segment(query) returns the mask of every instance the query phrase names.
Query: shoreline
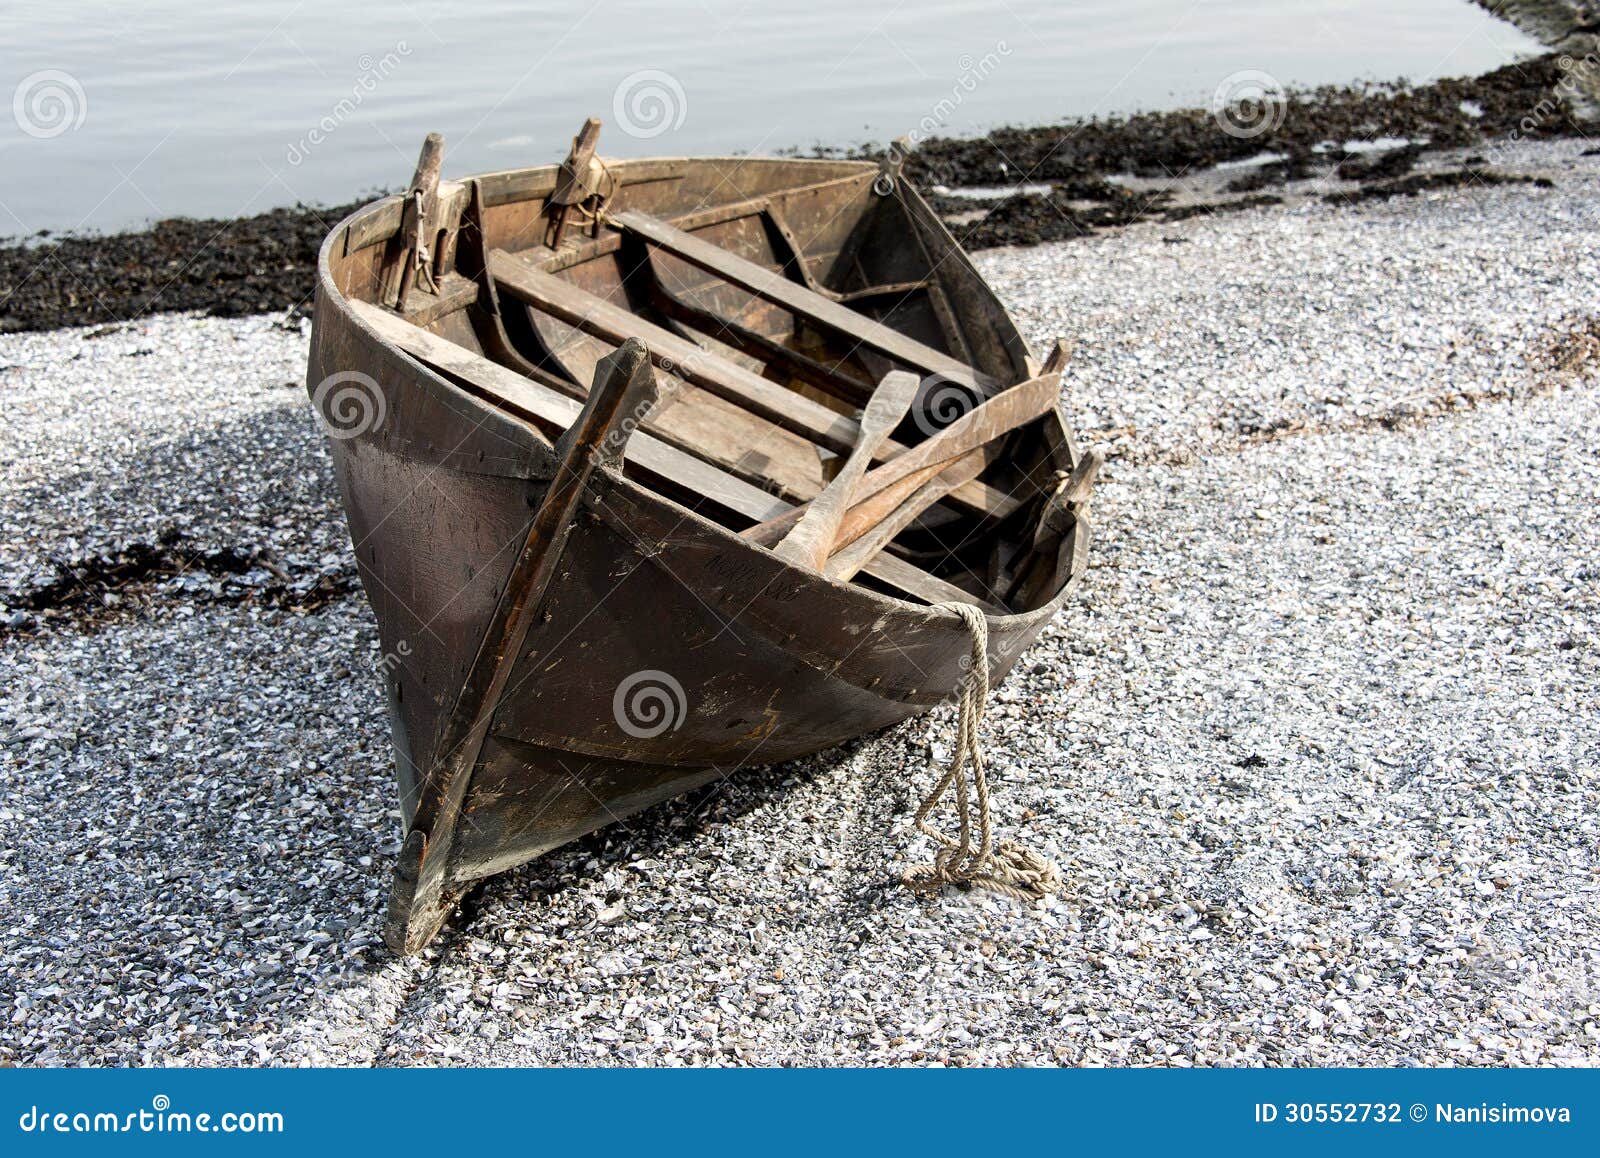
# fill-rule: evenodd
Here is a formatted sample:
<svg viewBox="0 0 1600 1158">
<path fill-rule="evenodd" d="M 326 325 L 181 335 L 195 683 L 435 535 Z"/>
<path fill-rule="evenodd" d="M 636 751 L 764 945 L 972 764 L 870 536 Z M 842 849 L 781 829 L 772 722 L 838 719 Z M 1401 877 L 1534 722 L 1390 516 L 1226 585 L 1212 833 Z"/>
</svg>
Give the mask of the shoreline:
<svg viewBox="0 0 1600 1158">
<path fill-rule="evenodd" d="M 1545 181 L 1548 177 L 1501 168 L 1498 141 L 1584 136 L 1583 127 L 1553 94 L 1574 63 L 1553 52 L 1470 78 L 1450 78 L 1417 87 L 1398 82 L 1289 91 L 1277 102 L 1237 111 L 1268 120 L 1228 133 L 1211 110 L 1192 108 L 1027 127 L 1004 127 L 978 138 L 930 138 L 906 158 L 904 169 L 970 250 L 1070 240 L 1138 221 L 1168 220 L 1311 197 L 1356 200 L 1408 195 L 1455 184 Z M 374 198 L 333 206 L 296 206 L 238 219 L 171 218 L 131 232 L 10 240 L 0 246 L 0 333 L 114 324 L 157 313 L 197 310 L 223 317 L 279 312 L 302 315 L 310 303 L 317 250 L 334 223 Z M 837 157 L 878 155 L 882 148 L 861 146 L 820 152 Z M 992 194 L 996 187 L 1016 187 L 1019 169 L 1038 191 Z"/>
</svg>

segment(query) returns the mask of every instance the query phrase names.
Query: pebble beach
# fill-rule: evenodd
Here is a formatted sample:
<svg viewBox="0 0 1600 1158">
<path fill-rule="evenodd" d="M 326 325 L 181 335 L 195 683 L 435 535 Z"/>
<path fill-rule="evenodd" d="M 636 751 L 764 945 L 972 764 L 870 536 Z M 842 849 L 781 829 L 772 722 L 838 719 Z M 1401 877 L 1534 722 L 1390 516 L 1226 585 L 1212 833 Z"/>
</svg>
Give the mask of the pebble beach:
<svg viewBox="0 0 1600 1158">
<path fill-rule="evenodd" d="M 1064 397 L 1071 425 L 1108 457 L 1095 497 L 1091 567 L 1077 595 L 991 698 L 984 735 L 1001 830 L 1054 856 L 1066 883 L 1061 895 L 1026 904 L 978 891 L 914 896 L 898 875 L 930 854 L 909 820 L 955 737 L 952 707 L 807 761 L 742 772 L 730 783 L 670 802 L 483 884 L 424 957 L 400 960 L 383 948 L 380 922 L 400 833 L 374 623 L 360 592 L 327 456 L 303 390 L 306 324 L 278 313 L 229 318 L 173 313 L 79 329 L 0 335 L 0 1012 L 0 1063 L 42 1065 L 1592 1065 L 1600 1062 L 1600 484 L 1600 156 L 1574 139 L 1497 146 L 1495 168 L 1530 180 L 1343 203 L 1291 185 L 1280 203 L 1130 225 L 1070 243 L 983 251 L 974 258 L 1037 349 L 1063 334 L 1077 343 Z"/>
</svg>

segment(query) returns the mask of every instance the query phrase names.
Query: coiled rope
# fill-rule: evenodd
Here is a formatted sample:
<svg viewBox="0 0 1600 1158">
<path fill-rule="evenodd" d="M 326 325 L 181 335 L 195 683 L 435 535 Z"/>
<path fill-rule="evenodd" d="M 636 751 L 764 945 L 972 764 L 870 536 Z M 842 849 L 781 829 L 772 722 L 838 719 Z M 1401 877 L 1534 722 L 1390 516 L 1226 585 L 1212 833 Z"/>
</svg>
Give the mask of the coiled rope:
<svg viewBox="0 0 1600 1158">
<path fill-rule="evenodd" d="M 960 692 L 957 746 L 949 766 L 922 803 L 915 816 L 916 828 L 942 846 L 931 864 L 914 867 L 903 874 L 904 883 L 918 893 L 934 892 L 948 884 L 971 884 L 1026 902 L 1059 891 L 1062 883 L 1057 865 L 1033 850 L 1011 841 L 993 842 L 989 790 L 981 747 L 980 730 L 989 690 L 986 619 L 981 609 L 966 603 L 952 602 L 935 605 L 959 615 L 968 627 L 971 643 L 969 670 Z M 954 797 L 958 826 L 955 839 L 932 828 L 927 819 L 948 792 Z M 971 788 L 966 773 L 971 768 Z"/>
</svg>

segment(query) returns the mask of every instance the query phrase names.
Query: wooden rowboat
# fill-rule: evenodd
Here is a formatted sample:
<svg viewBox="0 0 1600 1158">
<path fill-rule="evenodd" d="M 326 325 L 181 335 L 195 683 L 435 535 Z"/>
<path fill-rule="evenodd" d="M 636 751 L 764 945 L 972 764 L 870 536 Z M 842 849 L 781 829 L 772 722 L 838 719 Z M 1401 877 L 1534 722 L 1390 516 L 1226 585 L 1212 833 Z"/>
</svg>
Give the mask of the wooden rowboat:
<svg viewBox="0 0 1600 1158">
<path fill-rule="evenodd" d="M 955 602 L 984 610 L 991 678 L 999 679 L 1062 603 L 1085 563 L 1088 492 L 1097 460 L 1078 451 L 1057 407 L 1064 346 L 1041 364 L 943 225 L 891 163 L 744 158 L 601 161 L 591 120 L 563 164 L 440 181 L 441 141 L 430 136 L 408 193 L 376 202 L 338 224 L 322 247 L 307 386 L 327 432 L 363 582 L 379 625 L 407 836 L 396 869 L 386 937 L 400 953 L 425 947 L 468 885 L 671 796 L 753 765 L 796 759 L 926 711 L 961 688 L 971 636 Z"/>
</svg>

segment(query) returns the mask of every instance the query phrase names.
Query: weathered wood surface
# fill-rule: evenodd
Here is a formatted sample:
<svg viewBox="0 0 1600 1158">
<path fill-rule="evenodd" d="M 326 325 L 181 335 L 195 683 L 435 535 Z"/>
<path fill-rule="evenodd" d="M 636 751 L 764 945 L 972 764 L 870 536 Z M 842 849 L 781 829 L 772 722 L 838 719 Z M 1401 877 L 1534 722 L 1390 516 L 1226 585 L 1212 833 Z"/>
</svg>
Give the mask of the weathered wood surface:
<svg viewBox="0 0 1600 1158">
<path fill-rule="evenodd" d="M 853 543 L 889 517 L 922 488 L 959 464 L 969 463 L 973 474 L 980 473 L 1002 456 L 999 443 L 990 443 L 973 449 L 951 463 L 940 461 L 924 467 L 865 497 L 860 497 L 845 513 L 835 540 L 834 549 L 838 552 Z"/>
<path fill-rule="evenodd" d="M 794 377 L 852 405 L 859 406 L 874 388 L 871 380 L 838 364 L 831 365 L 790 348 L 779 341 L 738 322 L 686 301 L 669 291 L 656 275 L 652 280 L 650 300 L 652 305 L 668 318 L 688 326 L 766 364 L 776 364 Z M 645 267 L 654 275 L 654 265 Z"/>
<path fill-rule="evenodd" d="M 444 142 L 440 133 L 429 133 L 425 138 L 403 205 L 400 232 L 391 240 L 384 264 L 382 299 L 386 305 L 396 305 L 406 300 L 418 278 L 418 273 L 428 259 L 427 244 L 437 217 L 439 181 L 442 169 Z"/>
<path fill-rule="evenodd" d="M 746 481 L 798 502 L 819 494 L 826 480 L 813 444 L 673 376 L 662 374 L 658 378 L 658 404 L 646 421 L 645 428 L 680 449 L 726 469 Z M 593 350 L 571 351 L 579 357 L 560 357 L 566 375 L 554 373 L 528 359 L 508 333 L 493 276 L 488 275 L 488 248 L 484 242 L 483 200 L 480 180 L 469 182 L 471 195 L 460 232 L 461 266 L 472 276 L 448 275 L 478 291 L 471 303 L 471 324 L 487 357 L 572 398 L 583 399 L 599 358 L 610 352 L 611 346 L 577 334 Z M 406 313 L 407 320 L 425 326 L 439 315 L 435 310 L 418 316 Z M 570 351 L 552 350 L 558 357 Z"/>
<path fill-rule="evenodd" d="M 779 274 L 648 215 L 636 212 L 624 212 L 612 215 L 609 220 L 682 259 L 760 297 L 773 302 L 814 323 L 825 326 L 924 374 L 936 374 L 989 395 L 1000 386 L 996 381 L 955 358 L 870 319 Z"/>
<path fill-rule="evenodd" d="M 499 251 L 489 254 L 490 271 L 500 290 L 584 332 L 614 344 L 636 335 L 649 346 L 655 364 L 710 392 L 836 453 L 847 454 L 860 435 L 857 424 L 825 407 L 727 361 L 616 304 L 588 292 L 565 279 L 546 272 L 520 256 Z"/>
<path fill-rule="evenodd" d="M 386 678 L 407 837 L 394 884 L 394 943 L 413 949 L 466 886 L 750 760 L 804 756 L 923 711 L 958 689 L 970 641 L 958 617 L 919 604 L 952 601 L 981 605 L 990 617 L 990 672 L 998 679 L 1047 620 L 1084 561 L 1086 509 L 1053 483 L 1081 461 L 1057 414 L 961 453 L 884 443 L 861 480 L 914 453 L 872 497 L 847 504 L 832 543 L 834 575 L 871 553 L 854 584 L 793 564 L 730 533 L 796 511 L 795 500 L 824 493 L 818 441 L 660 366 L 646 375 L 664 394 L 622 450 L 623 471 L 595 468 L 569 521 L 554 581 L 512 575 L 533 509 L 564 502 L 549 486 L 562 475 L 594 368 L 652 321 L 683 344 L 684 361 L 716 361 L 825 409 L 839 455 L 855 451 L 861 426 L 847 419 L 888 372 L 902 368 L 958 381 L 963 361 L 989 376 L 997 394 L 1037 371 L 1013 322 L 940 226 L 918 221 L 914 196 L 872 197 L 873 169 L 845 162 L 669 159 L 523 169 L 436 185 L 434 223 L 424 228 L 413 196 L 385 199 L 338 226 L 322 252 L 308 387 L 341 370 L 368 373 L 386 403 L 386 421 L 329 447 L 385 651 L 402 657 Z M 447 717 L 483 680 L 473 672 L 509 597 L 539 606 L 476 761 L 464 772 L 449 763 L 462 722 L 442 746 Z M 496 285 L 489 257 L 499 249 L 635 316 L 609 319 L 607 335 L 585 331 Z M 614 693 L 643 668 L 675 670 L 693 706 L 682 729 L 643 739 L 617 725 Z M 692 243 L 724 247 L 713 271 L 634 231 L 607 227 L 627 210 L 670 223 Z M 926 535 L 967 540 L 960 559 L 923 564 L 906 529 L 921 504 L 967 470 L 971 479 L 920 517 Z M 389 253 L 413 254 L 412 243 L 435 249 L 403 298 L 386 278 Z M 640 279 L 646 257 L 701 316 L 675 312 Z M 562 191 L 573 210 L 560 250 L 549 248 L 553 192 Z M 965 589 L 1023 593 L 998 607 Z"/>
<path fill-rule="evenodd" d="M 598 469 L 620 469 L 630 416 L 644 413 L 654 402 L 655 380 L 643 344 L 631 340 L 600 366 L 586 402 L 556 447 L 558 468 L 528 526 L 527 533 L 465 681 L 446 720 L 435 766 L 427 772 L 425 792 L 407 841 L 408 863 L 395 881 L 397 896 L 390 913 L 406 917 L 386 928 L 386 940 L 397 953 L 416 953 L 432 938 L 448 912 L 444 899 L 450 848 L 459 812 L 494 714 L 532 622 L 557 571 L 591 475 Z"/>
<path fill-rule="evenodd" d="M 648 431 L 681 450 L 712 463 L 750 483 L 796 502 L 813 499 L 826 483 L 820 453 L 812 442 L 691 384 L 674 373 L 657 368 L 659 402 L 644 424 Z M 615 347 L 568 326 L 542 313 L 531 319 L 549 354 L 563 373 L 496 355 L 496 359 L 570 397 L 582 399 L 586 390 L 578 383 L 592 379 L 595 365 Z"/>
<path fill-rule="evenodd" d="M 437 281 L 437 293 L 424 293 L 413 289 L 409 292 L 400 312 L 410 321 L 420 326 L 426 326 L 441 318 L 470 306 L 478 300 L 482 288 L 476 282 L 452 272 Z"/>
<path fill-rule="evenodd" d="M 1047 595 L 1058 574 L 1081 574 L 1087 550 L 1086 513 L 1096 476 L 1104 461 L 1099 451 L 1090 451 L 1081 456 L 1072 472 L 1047 500 L 1038 520 L 1030 544 L 1030 564 L 1020 569 L 1007 596 L 1020 600 L 1037 600 Z"/>
<path fill-rule="evenodd" d="M 870 498 L 885 488 L 931 468 L 939 468 L 1045 414 L 1059 402 L 1060 373 L 1048 373 L 1005 390 L 987 400 L 917 446 L 866 473 L 858 485 L 855 498 L 858 503 Z M 803 515 L 803 508 L 741 532 L 745 538 L 766 545 L 778 542 Z M 1003 514 L 1015 509 L 1016 499 L 1005 495 L 1006 501 L 984 514 Z"/>
<path fill-rule="evenodd" d="M 804 515 L 774 549 L 775 553 L 787 562 L 821 570 L 832 549 L 840 521 L 851 503 L 857 485 L 867 469 L 875 452 L 904 418 L 917 392 L 919 381 L 915 374 L 895 370 L 885 377 L 870 400 L 861 419 L 859 440 L 837 475 L 822 492 L 807 504 Z"/>
<path fill-rule="evenodd" d="M 368 303 L 350 302 L 351 309 L 394 347 L 462 382 L 544 430 L 559 432 L 570 426 L 581 409 L 576 401 L 427 331 L 414 327 L 392 314 Z M 642 432 L 628 441 L 625 458 L 656 479 L 682 488 L 726 510 L 753 520 L 769 519 L 799 508 Z M 883 554 L 865 572 L 913 598 L 930 603 L 957 600 L 988 606 L 979 598 L 904 561 Z"/>
<path fill-rule="evenodd" d="M 982 448 L 977 448 L 947 467 L 933 479 L 923 484 L 888 513 L 842 546 L 826 561 L 824 572 L 828 577 L 847 582 L 913 521 L 952 490 L 970 479 L 986 468 L 987 462 Z"/>
<path fill-rule="evenodd" d="M 595 192 L 595 182 L 592 174 L 601 126 L 600 120 L 591 117 L 587 119 L 574 139 L 568 157 L 560 169 L 556 185 L 550 195 L 548 244 L 553 248 L 559 248 L 574 211 Z"/>
<path fill-rule="evenodd" d="M 614 344 L 636 335 L 650 347 L 655 363 L 714 395 L 839 454 L 848 455 L 860 438 L 860 425 L 825 406 L 767 380 L 741 366 L 710 354 L 694 343 L 542 269 L 522 255 L 496 251 L 489 254 L 489 269 L 498 287 L 506 293 L 586 333 Z M 1008 513 L 1015 505 L 1005 494 L 976 481 L 951 493 L 951 501 L 967 511 Z M 889 438 L 875 452 L 874 461 L 885 461 L 905 452 L 905 447 Z"/>
</svg>

